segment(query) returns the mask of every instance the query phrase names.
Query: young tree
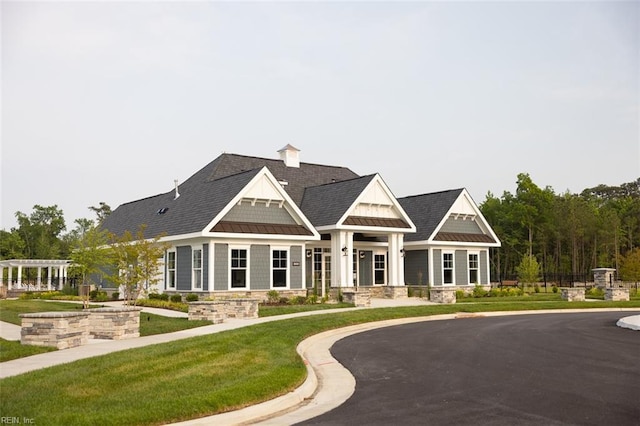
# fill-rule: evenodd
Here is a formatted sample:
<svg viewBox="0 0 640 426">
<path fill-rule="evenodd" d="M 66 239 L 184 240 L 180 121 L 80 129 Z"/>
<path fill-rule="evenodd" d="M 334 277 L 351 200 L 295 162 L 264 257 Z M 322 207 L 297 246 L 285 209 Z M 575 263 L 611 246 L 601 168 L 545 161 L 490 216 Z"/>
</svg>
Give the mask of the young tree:
<svg viewBox="0 0 640 426">
<path fill-rule="evenodd" d="M 83 305 L 85 309 L 89 306 L 89 289 L 95 277 L 103 274 L 102 268 L 109 263 L 109 253 L 110 251 L 106 245 L 107 241 L 107 234 L 96 227 L 91 227 L 79 238 L 76 241 L 74 249 L 70 255 L 72 263 L 71 272 L 81 276 L 83 289 L 81 293 L 83 297 Z"/>
<path fill-rule="evenodd" d="M 520 263 L 516 269 L 519 281 L 525 284 L 534 284 L 538 282 L 540 275 L 540 266 L 537 261 L 536 257 L 532 255 L 525 254 L 522 259 Z"/>
<path fill-rule="evenodd" d="M 110 277 L 111 281 L 124 288 L 126 304 L 135 306 L 137 298 L 144 292 L 148 290 L 160 281 L 159 271 L 164 253 L 168 245 L 159 241 L 162 235 L 149 239 L 145 238 L 146 225 L 141 225 L 135 236 L 127 231 L 120 237 L 111 234 L 112 246 L 116 270 Z"/>
<path fill-rule="evenodd" d="M 637 284 L 640 280 L 640 248 L 636 248 L 628 253 L 622 260 L 620 270 L 621 278 L 626 281 L 631 281 Z"/>
</svg>

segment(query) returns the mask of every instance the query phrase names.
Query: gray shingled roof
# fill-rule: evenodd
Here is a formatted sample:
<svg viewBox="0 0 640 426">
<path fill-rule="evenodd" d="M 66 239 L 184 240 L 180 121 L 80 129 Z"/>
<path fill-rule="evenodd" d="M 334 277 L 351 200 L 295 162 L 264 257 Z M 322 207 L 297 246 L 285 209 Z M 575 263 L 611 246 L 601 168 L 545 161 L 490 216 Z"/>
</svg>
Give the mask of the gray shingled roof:
<svg viewBox="0 0 640 426">
<path fill-rule="evenodd" d="M 423 241 L 428 239 L 433 233 L 438 225 L 442 220 L 464 189 L 454 189 L 445 191 L 406 197 L 397 200 L 416 226 L 417 232 L 413 234 L 405 234 L 405 241 Z"/>
<path fill-rule="evenodd" d="M 174 191 L 123 204 L 114 210 L 104 221 L 103 228 L 118 235 L 127 230 L 135 232 L 142 223 L 147 225 L 146 235 L 149 237 L 164 233 L 168 235 L 178 235 L 199 232 L 243 189 L 262 167 L 266 166 L 278 181 L 286 181 L 285 190 L 297 205 L 301 205 L 305 188 L 329 183 L 357 178 L 357 174 L 346 168 L 305 163 L 301 162 L 299 168 L 287 167 L 282 160 L 277 160 L 231 154 L 222 154 L 179 185 L 180 197 L 174 201 Z M 164 214 L 156 213 L 162 208 L 168 208 Z"/>
<path fill-rule="evenodd" d="M 306 188 L 302 202 L 300 206 L 302 211 L 315 227 L 336 224 L 376 175 L 369 175 L 362 177 L 339 182 Z"/>
<path fill-rule="evenodd" d="M 121 205 L 106 218 L 102 227 L 117 235 L 121 235 L 128 230 L 132 232 L 136 232 L 140 224 L 147 224 L 146 237 L 152 237 L 160 234 L 173 235 L 187 234 L 202 231 L 205 227 L 256 175 L 260 169 L 250 171 L 212 181 L 191 179 L 179 187 L 180 196 L 174 200 L 175 191 Z M 160 209 L 168 209 L 163 214 L 159 214 Z"/>
</svg>

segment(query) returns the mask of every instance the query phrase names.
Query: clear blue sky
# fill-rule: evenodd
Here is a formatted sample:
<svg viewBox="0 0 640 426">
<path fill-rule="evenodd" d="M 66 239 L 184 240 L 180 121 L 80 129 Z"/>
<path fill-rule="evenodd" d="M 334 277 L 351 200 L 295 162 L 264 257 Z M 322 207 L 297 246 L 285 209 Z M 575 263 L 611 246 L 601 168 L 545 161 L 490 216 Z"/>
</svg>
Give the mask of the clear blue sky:
<svg viewBox="0 0 640 426">
<path fill-rule="evenodd" d="M 556 192 L 577 191 L 600 184 L 617 185 L 640 177 L 640 1 L 363 2 L 45 2 L 1 2 L 2 33 L 2 199 L 0 229 L 15 226 L 14 212 L 30 213 L 34 204 L 60 206 L 71 230 L 78 217 L 95 218 L 89 208 L 103 201 L 111 206 L 171 190 L 174 178 L 182 181 L 223 152 L 277 158 L 277 150 L 289 143 L 301 150 L 301 161 L 345 166 L 360 174 L 380 173 L 397 197 L 465 186 L 479 204 L 490 190 L 496 195 L 515 190 L 516 174 L 526 171 L 540 187 L 551 186 Z"/>
</svg>

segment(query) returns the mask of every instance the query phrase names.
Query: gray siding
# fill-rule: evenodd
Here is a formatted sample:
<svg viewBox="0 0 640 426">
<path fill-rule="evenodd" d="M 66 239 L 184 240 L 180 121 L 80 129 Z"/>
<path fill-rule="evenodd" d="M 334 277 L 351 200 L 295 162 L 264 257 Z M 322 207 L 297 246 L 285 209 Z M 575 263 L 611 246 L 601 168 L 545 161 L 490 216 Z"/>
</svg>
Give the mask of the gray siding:
<svg viewBox="0 0 640 426">
<path fill-rule="evenodd" d="M 433 255 L 434 281 L 433 285 L 438 286 L 442 286 L 442 250 L 438 249 L 433 249 Z"/>
<path fill-rule="evenodd" d="M 228 278 L 229 271 L 228 262 L 228 244 L 214 244 L 214 281 L 213 290 L 224 291 L 228 290 Z"/>
<path fill-rule="evenodd" d="M 253 290 L 270 290 L 270 276 L 271 272 L 270 259 L 271 259 L 270 252 L 270 247 L 267 245 L 251 245 L 249 256 L 250 274 L 250 288 Z"/>
<path fill-rule="evenodd" d="M 307 258 L 305 253 L 305 267 L 306 275 L 305 280 L 306 284 L 306 288 L 313 288 L 314 283 L 313 282 L 313 253 L 312 256 Z M 311 249 L 306 249 L 309 250 L 313 250 Z"/>
<path fill-rule="evenodd" d="M 419 285 L 423 285 L 427 284 L 429 275 L 428 274 L 428 250 L 405 251 L 404 265 L 405 281 L 406 284 Z"/>
<path fill-rule="evenodd" d="M 191 255 L 192 251 L 190 246 L 180 246 L 176 248 L 176 290 L 181 291 L 187 291 L 191 290 L 191 284 L 192 268 Z"/>
<path fill-rule="evenodd" d="M 253 206 L 248 204 L 236 205 L 223 217 L 223 221 L 258 223 L 285 224 L 295 225 L 296 221 L 291 216 L 285 208 L 279 207 L 277 203 L 271 204 L 268 208 L 266 205 L 257 203 Z"/>
<path fill-rule="evenodd" d="M 303 287 L 302 273 L 303 255 L 302 246 L 291 246 L 290 251 L 290 269 L 290 289 L 302 289 Z M 294 262 L 298 264 L 298 266 L 293 266 Z"/>
<path fill-rule="evenodd" d="M 468 265 L 467 250 L 456 250 L 454 254 L 455 284 L 458 285 L 468 285 Z"/>
<path fill-rule="evenodd" d="M 203 287 L 202 287 L 204 291 L 208 291 L 209 287 L 209 270 L 208 266 L 209 260 L 209 244 L 203 244 L 202 257 L 203 257 L 202 261 L 203 275 Z"/>
<path fill-rule="evenodd" d="M 363 286 L 369 286 L 373 285 L 373 255 L 371 251 L 364 251 L 365 255 L 364 259 L 359 259 L 359 284 Z"/>
<path fill-rule="evenodd" d="M 445 222 L 440 230 L 440 231 L 445 232 L 463 233 L 474 234 L 484 234 L 476 222 L 471 220 L 455 219 L 449 217 Z"/>
<path fill-rule="evenodd" d="M 489 284 L 488 271 L 488 265 L 487 252 L 485 251 L 480 251 L 479 256 L 479 267 L 480 279 L 480 283 L 484 285 Z"/>
</svg>

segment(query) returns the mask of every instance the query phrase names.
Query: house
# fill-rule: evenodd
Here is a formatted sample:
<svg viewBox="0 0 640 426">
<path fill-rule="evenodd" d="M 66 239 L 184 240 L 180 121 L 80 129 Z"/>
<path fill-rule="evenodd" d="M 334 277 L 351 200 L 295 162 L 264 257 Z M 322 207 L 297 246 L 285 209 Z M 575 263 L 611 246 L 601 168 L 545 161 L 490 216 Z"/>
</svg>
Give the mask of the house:
<svg viewBox="0 0 640 426">
<path fill-rule="evenodd" d="M 397 199 L 379 174 L 360 176 L 346 168 L 301 162 L 298 149 L 288 144 L 279 151 L 280 159 L 270 159 L 224 153 L 171 191 L 121 205 L 103 222 L 103 228 L 117 235 L 136 231 L 141 224 L 146 224 L 145 235 L 150 238 L 164 233 L 162 240 L 170 245 L 165 255 L 160 291 L 209 295 L 264 294 L 271 290 L 290 295 L 305 295 L 309 289 L 324 297 L 331 289 L 344 287 L 382 289 L 392 296 L 406 295 L 406 284 L 457 285 L 486 284 L 490 283 L 488 249 L 499 246 L 499 241 L 465 189 Z"/>
</svg>

